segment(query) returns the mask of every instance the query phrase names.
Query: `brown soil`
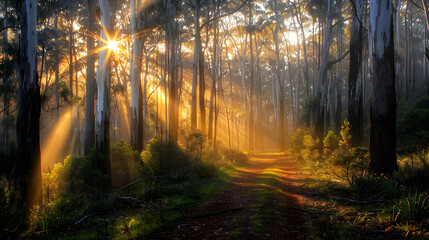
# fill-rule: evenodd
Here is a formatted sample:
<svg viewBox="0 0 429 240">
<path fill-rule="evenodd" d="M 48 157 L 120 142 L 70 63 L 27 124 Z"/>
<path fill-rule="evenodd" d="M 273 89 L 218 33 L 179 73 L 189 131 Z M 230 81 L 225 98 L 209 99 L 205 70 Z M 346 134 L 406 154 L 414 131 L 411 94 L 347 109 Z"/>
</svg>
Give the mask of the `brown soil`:
<svg viewBox="0 0 429 240">
<path fill-rule="evenodd" d="M 168 231 L 157 234 L 156 239 L 283 239 L 311 239 L 306 226 L 308 221 L 305 213 L 299 210 L 303 200 L 299 193 L 302 189 L 302 180 L 297 173 L 296 165 L 284 155 L 272 154 L 252 157 L 249 165 L 238 169 L 238 173 L 233 177 L 232 182 L 216 195 L 207 205 L 190 213 L 184 221 Z M 270 170 L 275 171 L 275 175 L 268 176 Z M 264 194 L 268 192 L 275 194 Z"/>
</svg>

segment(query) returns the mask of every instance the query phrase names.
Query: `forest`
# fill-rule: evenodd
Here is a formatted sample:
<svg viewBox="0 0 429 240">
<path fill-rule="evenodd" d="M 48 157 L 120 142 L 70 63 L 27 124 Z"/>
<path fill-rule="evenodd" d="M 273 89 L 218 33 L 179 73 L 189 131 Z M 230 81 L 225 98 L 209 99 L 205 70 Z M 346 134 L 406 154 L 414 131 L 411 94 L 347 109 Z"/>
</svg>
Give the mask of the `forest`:
<svg viewBox="0 0 429 240">
<path fill-rule="evenodd" d="M 76 0 L 0 0 L 0 239 L 406 239 L 429 239 L 429 0 Z"/>
</svg>

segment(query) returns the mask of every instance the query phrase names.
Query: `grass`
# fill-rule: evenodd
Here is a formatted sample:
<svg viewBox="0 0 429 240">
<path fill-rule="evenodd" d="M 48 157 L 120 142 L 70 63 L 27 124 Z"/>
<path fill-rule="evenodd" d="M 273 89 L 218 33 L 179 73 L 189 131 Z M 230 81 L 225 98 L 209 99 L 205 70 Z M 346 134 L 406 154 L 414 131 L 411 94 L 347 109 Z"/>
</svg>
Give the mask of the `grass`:
<svg viewBox="0 0 429 240">
<path fill-rule="evenodd" d="M 428 230 L 429 226 L 428 214 L 426 210 L 428 206 L 428 194 L 424 190 L 416 191 L 414 182 L 419 182 L 424 169 L 414 170 L 421 175 L 404 174 L 404 170 L 390 178 L 380 177 L 375 177 L 369 174 L 364 174 L 356 178 L 350 183 L 339 178 L 334 172 L 341 172 L 340 167 L 330 166 L 329 170 L 321 168 L 313 169 L 307 165 L 302 172 L 306 178 L 305 183 L 309 192 L 319 193 L 319 197 L 308 196 L 313 205 L 304 207 L 308 210 L 332 212 L 330 216 L 311 214 L 309 216 L 312 227 L 311 231 L 315 238 L 326 239 L 374 239 L 381 238 L 402 239 L 425 239 L 429 238 Z M 366 202 L 365 205 L 335 198 L 339 197 Z M 399 167 L 413 173 L 406 168 Z M 416 185 L 422 187 L 426 185 Z"/>
<path fill-rule="evenodd" d="M 135 207 L 127 210 L 115 211 L 114 209 L 102 215 L 98 215 L 90 217 L 74 228 L 66 229 L 60 232 L 47 232 L 35 234 L 34 238 L 41 239 L 89 239 L 104 238 L 123 239 L 147 237 L 158 233 L 175 225 L 186 216 L 186 212 L 193 212 L 194 208 L 199 207 L 205 204 L 219 191 L 231 181 L 231 177 L 235 172 L 234 167 L 224 167 L 219 170 L 214 177 L 208 178 L 187 180 L 179 183 L 172 183 L 167 181 L 160 180 L 149 185 L 151 189 L 148 193 L 145 189 L 144 193 L 150 195 L 146 197 L 146 200 Z M 127 191 L 127 195 L 138 195 L 143 193 Z"/>
</svg>

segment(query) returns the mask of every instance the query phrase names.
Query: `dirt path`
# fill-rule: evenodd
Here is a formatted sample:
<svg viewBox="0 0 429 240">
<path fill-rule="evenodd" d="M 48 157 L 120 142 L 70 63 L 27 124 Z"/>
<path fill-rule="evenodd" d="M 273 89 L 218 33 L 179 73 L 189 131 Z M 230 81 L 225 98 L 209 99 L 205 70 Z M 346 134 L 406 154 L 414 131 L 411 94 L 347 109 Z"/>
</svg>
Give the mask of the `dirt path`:
<svg viewBox="0 0 429 240">
<path fill-rule="evenodd" d="M 310 239 L 306 226 L 307 222 L 306 217 L 302 212 L 298 210 L 302 200 L 298 194 L 302 181 L 297 174 L 297 170 L 293 162 L 284 155 L 276 154 L 268 154 L 254 157 L 250 159 L 250 164 L 245 167 L 239 168 L 231 183 L 216 196 L 211 202 L 201 209 L 197 209 L 183 222 L 170 231 L 162 233 L 158 237 L 164 239 Z"/>
</svg>

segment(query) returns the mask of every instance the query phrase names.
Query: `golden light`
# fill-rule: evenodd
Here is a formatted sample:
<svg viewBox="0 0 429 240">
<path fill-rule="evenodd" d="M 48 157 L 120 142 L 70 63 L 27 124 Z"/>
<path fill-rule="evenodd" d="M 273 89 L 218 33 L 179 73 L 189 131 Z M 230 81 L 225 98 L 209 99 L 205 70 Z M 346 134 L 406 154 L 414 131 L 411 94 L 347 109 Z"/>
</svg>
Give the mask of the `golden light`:
<svg viewBox="0 0 429 240">
<path fill-rule="evenodd" d="M 122 48 L 122 44 L 127 40 L 131 38 L 131 37 L 118 38 L 119 30 L 117 30 L 111 35 L 109 35 L 109 32 L 105 29 L 103 28 L 104 33 L 106 34 L 105 38 L 94 33 L 88 31 L 87 34 L 91 37 L 101 42 L 102 43 L 100 47 L 92 50 L 88 55 L 92 54 L 96 54 L 102 51 L 106 50 L 114 54 L 118 54 L 121 52 L 127 54 L 128 54 L 127 49 Z"/>
<path fill-rule="evenodd" d="M 117 39 L 113 39 L 109 41 L 107 41 L 107 47 L 110 51 L 115 52 L 119 51 L 120 50 L 119 45 L 120 42 L 118 41 L 115 40 Z"/>
</svg>

